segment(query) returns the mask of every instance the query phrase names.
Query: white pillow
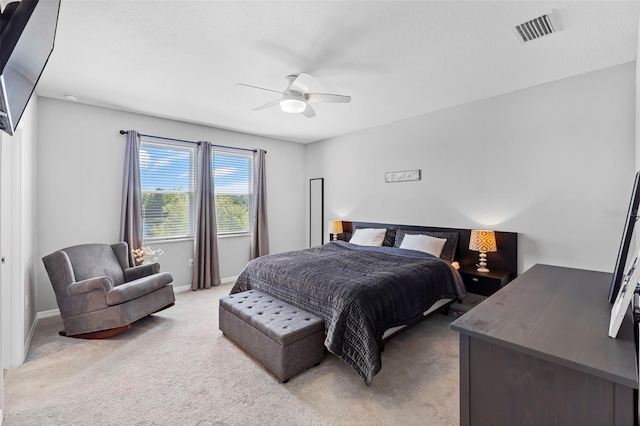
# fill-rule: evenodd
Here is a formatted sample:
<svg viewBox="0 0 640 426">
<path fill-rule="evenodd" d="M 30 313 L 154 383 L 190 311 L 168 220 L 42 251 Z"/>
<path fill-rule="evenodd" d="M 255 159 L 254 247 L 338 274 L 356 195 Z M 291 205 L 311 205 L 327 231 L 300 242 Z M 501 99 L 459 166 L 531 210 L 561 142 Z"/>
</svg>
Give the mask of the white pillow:
<svg viewBox="0 0 640 426">
<path fill-rule="evenodd" d="M 405 234 L 403 239 L 399 248 L 419 251 L 427 253 L 437 257 L 439 257 L 447 240 L 426 235 L 419 235 Z"/>
<path fill-rule="evenodd" d="M 355 230 L 349 242 L 353 244 L 364 246 L 382 246 L 386 232 L 385 228 L 378 229 L 374 228 L 360 228 Z"/>
</svg>

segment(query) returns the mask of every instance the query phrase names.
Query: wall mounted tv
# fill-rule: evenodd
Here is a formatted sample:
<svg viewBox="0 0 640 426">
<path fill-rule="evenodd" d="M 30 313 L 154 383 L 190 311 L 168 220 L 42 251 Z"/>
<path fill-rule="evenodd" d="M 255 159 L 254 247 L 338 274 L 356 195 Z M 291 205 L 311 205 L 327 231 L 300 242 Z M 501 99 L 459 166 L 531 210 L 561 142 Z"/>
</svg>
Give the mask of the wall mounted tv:
<svg viewBox="0 0 640 426">
<path fill-rule="evenodd" d="M 0 17 L 0 129 L 12 136 L 50 56 L 53 49 L 60 5 L 60 0 L 23 0 L 7 4 Z"/>
</svg>

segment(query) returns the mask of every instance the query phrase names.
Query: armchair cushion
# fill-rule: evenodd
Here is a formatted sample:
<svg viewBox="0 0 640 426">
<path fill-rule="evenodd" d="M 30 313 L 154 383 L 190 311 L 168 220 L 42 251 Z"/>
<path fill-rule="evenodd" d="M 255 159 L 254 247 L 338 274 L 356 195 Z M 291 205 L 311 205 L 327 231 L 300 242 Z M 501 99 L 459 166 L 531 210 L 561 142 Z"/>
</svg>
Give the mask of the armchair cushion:
<svg viewBox="0 0 640 426">
<path fill-rule="evenodd" d="M 170 273 L 164 272 L 141 278 L 115 287 L 107 293 L 106 298 L 107 304 L 113 306 L 132 300 L 145 295 L 163 287 L 172 282 L 172 277 Z"/>
</svg>

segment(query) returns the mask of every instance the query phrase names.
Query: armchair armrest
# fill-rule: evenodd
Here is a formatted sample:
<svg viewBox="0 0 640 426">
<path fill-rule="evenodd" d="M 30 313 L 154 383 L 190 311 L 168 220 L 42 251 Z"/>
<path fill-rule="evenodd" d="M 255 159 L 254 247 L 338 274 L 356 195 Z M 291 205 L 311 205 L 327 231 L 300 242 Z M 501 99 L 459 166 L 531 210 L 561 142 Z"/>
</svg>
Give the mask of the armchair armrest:
<svg viewBox="0 0 640 426">
<path fill-rule="evenodd" d="M 128 268 L 124 270 L 124 274 L 125 282 L 129 282 L 148 276 L 159 273 L 160 269 L 159 263 L 150 263 L 136 266 Z"/>
<path fill-rule="evenodd" d="M 67 292 L 69 296 L 78 295 L 90 292 L 96 290 L 102 289 L 107 293 L 114 288 L 111 279 L 106 276 L 101 277 L 93 278 L 73 283 L 67 286 Z"/>
</svg>

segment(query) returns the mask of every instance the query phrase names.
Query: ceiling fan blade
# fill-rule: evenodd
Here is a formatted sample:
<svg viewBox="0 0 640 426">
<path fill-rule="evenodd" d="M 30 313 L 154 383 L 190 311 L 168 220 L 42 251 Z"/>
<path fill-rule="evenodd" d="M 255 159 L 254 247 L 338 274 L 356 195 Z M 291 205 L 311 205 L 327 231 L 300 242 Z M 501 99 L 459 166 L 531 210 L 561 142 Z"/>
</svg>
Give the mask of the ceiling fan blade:
<svg viewBox="0 0 640 426">
<path fill-rule="evenodd" d="M 304 73 L 300 73 L 290 85 L 289 90 L 291 90 L 300 93 L 306 93 L 309 89 L 315 78 L 308 74 Z"/>
<path fill-rule="evenodd" d="M 252 110 L 254 111 L 258 111 L 274 106 L 279 104 L 280 103 L 280 99 L 279 99 L 272 101 L 257 107 Z"/>
<path fill-rule="evenodd" d="M 304 115 L 308 118 L 311 118 L 316 116 L 316 114 L 315 112 L 309 104 L 307 104 L 305 110 L 301 113 Z"/>
<path fill-rule="evenodd" d="M 313 93 L 305 94 L 305 98 L 308 102 L 315 103 L 349 103 L 351 100 L 351 96 L 333 94 Z"/>
<path fill-rule="evenodd" d="M 282 94 L 283 94 L 283 92 L 265 88 L 251 85 L 240 83 L 236 83 L 236 86 L 242 87 L 246 87 L 253 88 L 266 91 Z"/>
</svg>

